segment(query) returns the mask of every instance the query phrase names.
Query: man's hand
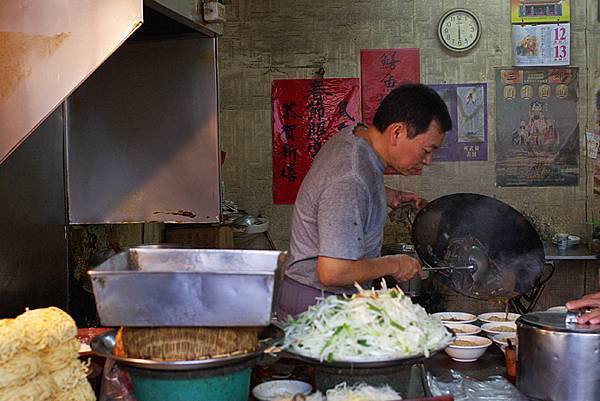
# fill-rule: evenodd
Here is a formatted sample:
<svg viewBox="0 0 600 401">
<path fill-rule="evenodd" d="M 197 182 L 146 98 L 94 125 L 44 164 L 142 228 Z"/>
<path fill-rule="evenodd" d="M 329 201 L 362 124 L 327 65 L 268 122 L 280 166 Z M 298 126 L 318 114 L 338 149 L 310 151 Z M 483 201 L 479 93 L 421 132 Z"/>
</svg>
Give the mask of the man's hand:
<svg viewBox="0 0 600 401">
<path fill-rule="evenodd" d="M 401 191 L 385 186 L 387 204 L 390 208 L 395 209 L 402 207 L 408 204 L 410 204 L 414 209 L 418 210 L 426 204 L 425 200 L 416 194 L 412 192 L 406 191 Z"/>
<path fill-rule="evenodd" d="M 587 295 L 580 299 L 567 302 L 566 306 L 568 310 L 587 308 L 593 308 L 593 310 L 583 315 L 578 318 L 578 324 L 585 324 L 587 323 L 592 324 L 600 324 L 600 292 L 595 293 Z"/>
<path fill-rule="evenodd" d="M 403 254 L 389 255 L 381 258 L 391 265 L 390 271 L 391 271 L 390 275 L 400 282 L 406 282 L 417 276 L 423 279 L 424 275 L 422 270 L 421 263 L 416 259 L 408 255 Z"/>
<path fill-rule="evenodd" d="M 392 209 L 388 215 L 391 222 L 404 222 L 411 225 L 417 211 L 424 206 L 427 202 L 414 193 L 406 191 L 399 191 L 385 186 L 386 194 L 387 205 Z"/>
</svg>

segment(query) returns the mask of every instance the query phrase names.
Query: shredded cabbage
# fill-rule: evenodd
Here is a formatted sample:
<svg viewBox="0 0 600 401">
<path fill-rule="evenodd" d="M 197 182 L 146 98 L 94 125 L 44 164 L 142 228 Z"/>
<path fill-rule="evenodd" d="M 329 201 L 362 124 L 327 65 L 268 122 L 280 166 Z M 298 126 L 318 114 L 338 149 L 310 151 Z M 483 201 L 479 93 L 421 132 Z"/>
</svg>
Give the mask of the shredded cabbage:
<svg viewBox="0 0 600 401">
<path fill-rule="evenodd" d="M 318 303 L 299 315 L 296 319 L 290 318 L 284 324 L 285 338 L 283 347 L 291 352 L 329 362 L 334 361 L 357 362 L 382 361 L 422 355 L 428 357 L 431 350 L 441 349 L 450 343 L 452 336 L 439 320 L 431 316 L 419 305 L 415 304 L 398 288 L 386 289 L 385 284 L 382 290 L 364 290 L 356 284 L 359 292 L 349 297 L 339 297 L 334 295 L 319 299 Z"/>
<path fill-rule="evenodd" d="M 363 383 L 355 386 L 348 387 L 345 382 L 338 385 L 333 389 L 328 390 L 325 397 L 319 392 L 316 393 L 306 398 L 306 401 L 382 401 L 401 400 L 401 396 L 388 386 L 379 387 L 377 388 Z"/>
</svg>

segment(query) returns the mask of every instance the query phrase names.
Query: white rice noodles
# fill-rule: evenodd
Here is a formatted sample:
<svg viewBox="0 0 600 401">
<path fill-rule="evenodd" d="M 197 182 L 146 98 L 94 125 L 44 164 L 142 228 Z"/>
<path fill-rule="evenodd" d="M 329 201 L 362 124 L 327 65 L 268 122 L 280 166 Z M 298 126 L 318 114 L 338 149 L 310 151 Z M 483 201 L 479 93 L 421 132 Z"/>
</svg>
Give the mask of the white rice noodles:
<svg viewBox="0 0 600 401">
<path fill-rule="evenodd" d="M 334 388 L 327 391 L 325 396 L 318 392 L 306 398 L 306 401 L 391 401 L 400 400 L 401 396 L 396 392 L 387 386 L 381 387 L 375 387 L 365 384 L 361 384 L 354 386 L 349 386 L 345 383 L 341 383 Z"/>
</svg>

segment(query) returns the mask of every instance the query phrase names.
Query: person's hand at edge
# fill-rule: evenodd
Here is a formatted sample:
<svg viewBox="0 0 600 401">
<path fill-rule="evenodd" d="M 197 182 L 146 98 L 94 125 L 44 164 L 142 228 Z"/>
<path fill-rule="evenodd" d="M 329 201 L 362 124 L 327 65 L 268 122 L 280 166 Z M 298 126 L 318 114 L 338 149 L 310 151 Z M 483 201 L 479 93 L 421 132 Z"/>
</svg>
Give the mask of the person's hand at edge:
<svg viewBox="0 0 600 401">
<path fill-rule="evenodd" d="M 568 310 L 582 309 L 591 308 L 592 310 L 584 314 L 578 318 L 578 324 L 600 324 L 600 292 L 596 292 L 598 293 L 589 294 L 585 296 L 580 299 L 567 302 L 565 306 L 566 306 Z"/>
</svg>

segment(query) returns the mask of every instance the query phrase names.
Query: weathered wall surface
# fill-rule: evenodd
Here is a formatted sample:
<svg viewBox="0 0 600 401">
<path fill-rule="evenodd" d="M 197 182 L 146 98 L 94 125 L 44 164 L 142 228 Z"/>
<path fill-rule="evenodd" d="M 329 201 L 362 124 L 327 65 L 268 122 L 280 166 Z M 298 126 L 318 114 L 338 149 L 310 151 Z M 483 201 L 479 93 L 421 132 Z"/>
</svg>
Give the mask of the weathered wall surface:
<svg viewBox="0 0 600 401">
<path fill-rule="evenodd" d="M 571 65 L 579 68 L 579 114 L 581 142 L 580 184 L 576 187 L 548 188 L 496 188 L 494 167 L 495 103 L 494 67 L 512 66 L 509 1 L 469 0 L 380 0 L 371 2 L 339 0 L 320 2 L 303 0 L 228 0 L 225 33 L 219 43 L 221 143 L 228 155 L 223 170 L 226 197 L 250 212 L 271 218 L 271 235 L 279 248 L 284 249 L 288 246 L 291 206 L 273 206 L 271 192 L 271 83 L 273 79 L 311 78 L 320 67 L 325 68 L 325 77 L 359 77 L 359 49 L 373 48 L 417 47 L 421 49 L 421 82 L 429 83 L 488 82 L 489 161 L 484 162 L 458 162 L 434 164 L 420 177 L 387 177 L 387 183 L 402 189 L 414 191 L 429 199 L 456 192 L 474 192 L 494 196 L 534 219 L 541 234 L 546 235 L 559 231 L 580 232 L 586 219 L 590 220 L 593 207 L 593 183 L 586 158 L 585 131 L 593 131 L 595 118 L 594 95 L 600 67 L 600 28 L 596 1 L 572 1 Z M 482 38 L 476 48 L 463 55 L 451 54 L 438 43 L 436 31 L 438 21 L 444 12 L 455 7 L 467 8 L 478 14 L 483 26 Z M 596 287 L 596 265 L 560 264 L 544 295 L 540 306 L 558 303 Z M 386 229 L 386 243 L 406 239 L 406 230 L 390 225 Z M 462 307 L 463 298 L 456 298 L 456 305 Z"/>
</svg>

